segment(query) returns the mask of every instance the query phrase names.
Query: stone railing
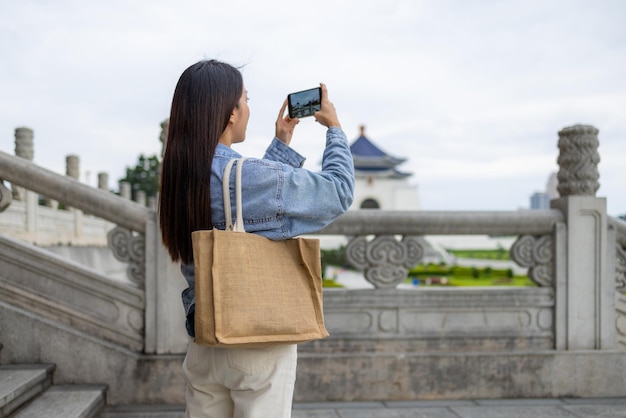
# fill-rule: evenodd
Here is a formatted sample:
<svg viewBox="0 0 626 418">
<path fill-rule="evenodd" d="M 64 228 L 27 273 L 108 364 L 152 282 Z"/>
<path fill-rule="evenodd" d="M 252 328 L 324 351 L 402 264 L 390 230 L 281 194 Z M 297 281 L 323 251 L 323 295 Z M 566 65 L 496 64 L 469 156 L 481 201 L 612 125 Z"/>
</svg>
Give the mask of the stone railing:
<svg viewBox="0 0 626 418">
<path fill-rule="evenodd" d="M 90 213 L 71 206 L 64 199 L 59 201 L 49 196 L 47 191 L 40 194 L 14 183 L 10 191 L 0 180 L 0 212 L 5 212 L 0 220 L 0 231 L 24 241 L 43 246 L 107 246 L 107 234 L 116 224 L 94 216 Z M 15 155 L 24 160 L 32 162 L 34 157 L 33 130 L 25 127 L 15 129 Z M 78 155 L 66 155 L 66 176 L 79 181 L 80 160 Z M 156 198 L 146 196 L 145 191 L 137 190 L 134 194 L 134 201 L 143 206 L 147 206 L 153 209 L 156 207 Z M 97 188 L 109 192 L 109 177 L 107 172 L 99 172 Z M 119 195 L 131 201 L 131 185 L 124 181 L 119 181 Z"/>
<path fill-rule="evenodd" d="M 407 278 L 408 269 L 420 264 L 424 253 L 424 242 L 422 237 L 426 235 L 489 235 L 522 236 L 512 250 L 512 258 L 521 265 L 530 269 L 529 277 L 539 284 L 541 280 L 535 269 L 524 258 L 527 246 L 536 247 L 535 236 L 551 237 L 557 223 L 564 221 L 562 213 L 556 210 L 538 211 L 486 211 L 482 212 L 430 211 L 382 211 L 360 210 L 348 212 L 331 225 L 319 233 L 352 236 L 346 248 L 346 258 L 354 266 L 364 271 L 365 278 L 377 288 L 394 288 Z M 554 255 L 550 246 L 548 256 L 552 259 Z M 372 235 L 376 236 L 372 239 L 367 239 Z M 543 238 L 543 242 L 550 238 Z"/>
<path fill-rule="evenodd" d="M 552 210 L 543 211 L 491 212 L 398 212 L 362 211 L 349 212 L 321 233 L 346 235 L 351 237 L 346 249 L 346 258 L 354 266 L 362 270 L 366 279 L 377 288 L 394 288 L 407 278 L 407 269 L 421 262 L 424 252 L 424 235 L 468 235 L 479 234 L 516 236 L 517 239 L 510 249 L 511 260 L 528 269 L 528 275 L 538 286 L 553 290 L 554 301 L 549 321 L 538 319 L 554 328 L 554 347 L 561 350 L 588 349 L 611 349 L 618 344 L 626 347 L 626 299 L 621 295 L 625 289 L 624 222 L 606 216 L 606 199 L 594 197 L 598 187 L 598 130 L 591 126 L 577 125 L 559 131 L 559 192 L 561 197 L 551 202 Z"/>
<path fill-rule="evenodd" d="M 319 233 L 351 237 L 346 249 L 347 259 L 378 289 L 393 289 L 406 278 L 407 269 L 419 263 L 424 251 L 423 237 L 429 235 L 505 235 L 518 237 L 510 252 L 513 260 L 527 269 L 529 277 L 541 287 L 554 290 L 554 341 L 557 349 L 592 349 L 611 348 L 626 338 L 626 301 L 620 306 L 619 292 L 624 289 L 624 222 L 606 217 L 606 199 L 594 197 L 597 186 L 597 129 L 587 126 L 575 126 L 559 131 L 559 191 L 562 197 L 552 202 L 552 209 L 543 211 L 475 212 L 379 211 L 360 210 L 349 212 Z M 184 284 L 177 267 L 171 263 L 161 243 L 155 211 L 106 192 L 38 167 L 27 160 L 0 153 L 0 177 L 13 185 L 45 195 L 85 212 L 101 217 L 117 225 L 109 234 L 109 243 L 117 258 L 128 263 L 129 277 L 146 292 L 146 353 L 184 352 L 187 340 L 181 325 L 183 320 L 179 297 Z M 618 302 L 616 319 L 616 297 Z"/>
<path fill-rule="evenodd" d="M 133 202 L 104 190 L 94 188 L 84 184 L 69 176 L 63 176 L 38 166 L 27 159 L 12 156 L 0 151 L 0 178 L 11 183 L 13 189 L 32 192 L 43 195 L 83 212 L 92 214 L 116 225 L 108 234 L 109 245 L 117 259 L 128 263 L 128 276 L 136 287 L 142 288 L 146 295 L 145 322 L 145 352 L 152 353 L 183 352 L 186 344 L 182 331 L 171 325 L 173 321 L 171 313 L 179 310 L 179 304 L 171 295 L 181 291 L 182 283 L 171 278 L 180 276 L 178 267 L 169 262 L 169 257 L 161 244 L 155 210 Z M 173 338 L 172 332 L 179 334 Z"/>
</svg>

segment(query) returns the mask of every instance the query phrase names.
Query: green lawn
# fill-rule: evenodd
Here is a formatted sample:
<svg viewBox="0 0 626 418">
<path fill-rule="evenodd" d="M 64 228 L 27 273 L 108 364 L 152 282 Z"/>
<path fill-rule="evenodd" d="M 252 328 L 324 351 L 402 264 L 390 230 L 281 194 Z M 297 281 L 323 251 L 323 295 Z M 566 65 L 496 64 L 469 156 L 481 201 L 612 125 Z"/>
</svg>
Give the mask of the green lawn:
<svg viewBox="0 0 626 418">
<path fill-rule="evenodd" d="M 512 269 L 497 269 L 489 267 L 482 268 L 459 266 L 448 266 L 444 264 L 423 264 L 417 266 L 409 271 L 407 282 L 411 283 L 418 279 L 420 285 L 455 286 L 536 286 L 526 275 L 514 275 Z"/>
<path fill-rule="evenodd" d="M 474 287 L 505 286 L 520 286 L 531 287 L 536 286 L 527 276 L 516 276 L 512 278 L 504 277 L 491 278 L 481 277 L 477 278 L 465 276 L 451 277 L 439 276 L 441 277 L 432 277 L 410 278 L 407 279 L 407 283 L 411 283 L 418 279 L 420 285 L 429 286 L 451 286 Z"/>
<path fill-rule="evenodd" d="M 458 249 L 446 249 L 449 253 L 459 258 L 466 258 L 488 260 L 510 260 L 508 251 L 503 248 L 499 248 L 501 249 L 490 250 L 472 249 L 468 250 Z"/>
<path fill-rule="evenodd" d="M 418 281 L 420 286 L 463 286 L 467 287 L 486 286 L 523 286 L 532 287 L 537 286 L 526 275 L 514 275 L 513 269 L 499 269 L 488 267 L 482 268 L 458 266 L 450 266 L 443 264 L 430 264 L 418 265 L 409 271 L 406 283 L 413 283 Z M 509 254 L 504 248 L 494 250 L 447 250 L 457 258 L 465 258 L 485 260 L 509 260 Z M 345 265 L 341 248 L 337 250 L 323 252 L 322 263 L 328 262 L 332 264 Z M 331 280 L 325 279 L 323 287 L 342 287 L 341 285 Z"/>
</svg>

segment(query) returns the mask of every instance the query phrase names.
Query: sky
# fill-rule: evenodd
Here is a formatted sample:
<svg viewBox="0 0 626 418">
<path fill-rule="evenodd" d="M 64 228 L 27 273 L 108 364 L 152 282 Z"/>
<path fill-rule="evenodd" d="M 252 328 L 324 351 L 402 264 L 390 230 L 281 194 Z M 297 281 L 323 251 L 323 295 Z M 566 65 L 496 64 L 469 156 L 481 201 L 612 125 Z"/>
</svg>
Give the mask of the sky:
<svg viewBox="0 0 626 418">
<path fill-rule="evenodd" d="M 600 187 L 597 196 L 606 198 L 609 215 L 626 214 L 626 15 L 626 0 L 317 0 L 313 2 L 271 0 L 229 1 L 197 0 L 100 0 L 0 0 L 0 151 L 14 154 L 14 128 L 25 126 L 34 130 L 35 163 L 64 175 L 66 155 L 79 155 L 81 180 L 96 187 L 98 172 L 109 172 L 109 187 L 117 191 L 117 181 L 124 176 L 126 167 L 134 167 L 140 154 L 161 154 L 160 124 L 168 117 L 174 87 L 183 70 L 199 60 L 216 58 L 241 68 L 252 109 L 245 143 L 233 147 L 244 155 L 260 158 L 274 134 L 274 124 L 286 95 L 325 83 L 350 143 L 359 136 L 359 125 L 366 125 L 366 136 L 388 153 L 408 160 L 397 169 L 413 173 L 410 182 L 417 187 L 422 210 L 515 210 L 529 207 L 530 194 L 544 190 L 550 174 L 558 170 L 558 130 L 576 124 L 590 124 L 599 129 Z M 309 117 L 296 127 L 292 147 L 307 158 L 306 169 L 319 170 L 326 130 Z"/>
</svg>

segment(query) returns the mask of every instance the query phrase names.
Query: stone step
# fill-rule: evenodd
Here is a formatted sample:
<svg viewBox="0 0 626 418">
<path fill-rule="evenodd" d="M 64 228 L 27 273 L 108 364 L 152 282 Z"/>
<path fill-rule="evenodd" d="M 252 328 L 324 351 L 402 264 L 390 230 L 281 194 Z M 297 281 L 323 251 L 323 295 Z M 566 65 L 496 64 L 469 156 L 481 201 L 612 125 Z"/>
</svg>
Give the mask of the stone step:
<svg viewBox="0 0 626 418">
<path fill-rule="evenodd" d="M 53 418 L 89 418 L 98 417 L 104 407 L 105 403 L 106 385 L 59 385 L 51 387 L 31 403 L 26 406 L 15 413 L 11 418 L 38 418 L 42 417 Z"/>
<path fill-rule="evenodd" d="M 22 405 L 44 392 L 52 383 L 52 374 L 55 368 L 54 364 L 39 364 L 37 365 L 8 365 L 0 366 L 0 418 L 8 416 Z"/>
<path fill-rule="evenodd" d="M 128 405 L 126 406 L 111 406 L 106 408 L 99 418 L 184 418 L 185 414 L 185 405 Z"/>
</svg>

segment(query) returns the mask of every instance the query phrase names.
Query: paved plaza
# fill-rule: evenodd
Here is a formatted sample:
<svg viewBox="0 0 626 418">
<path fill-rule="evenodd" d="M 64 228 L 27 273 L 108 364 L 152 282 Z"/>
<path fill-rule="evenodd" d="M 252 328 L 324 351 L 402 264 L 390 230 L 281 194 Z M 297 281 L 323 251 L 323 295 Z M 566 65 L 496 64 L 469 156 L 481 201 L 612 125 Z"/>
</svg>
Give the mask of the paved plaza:
<svg viewBox="0 0 626 418">
<path fill-rule="evenodd" d="M 361 402 L 298 403 L 294 405 L 292 418 L 507 418 L 511 417 L 520 418 L 557 418 L 561 417 L 582 418 L 598 417 L 611 418 L 626 418 L 626 398 L 609 398 L 585 399 L 563 398 L 561 399 L 510 399 L 488 400 L 460 400 Z"/>
</svg>

